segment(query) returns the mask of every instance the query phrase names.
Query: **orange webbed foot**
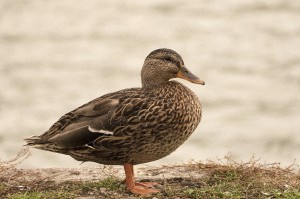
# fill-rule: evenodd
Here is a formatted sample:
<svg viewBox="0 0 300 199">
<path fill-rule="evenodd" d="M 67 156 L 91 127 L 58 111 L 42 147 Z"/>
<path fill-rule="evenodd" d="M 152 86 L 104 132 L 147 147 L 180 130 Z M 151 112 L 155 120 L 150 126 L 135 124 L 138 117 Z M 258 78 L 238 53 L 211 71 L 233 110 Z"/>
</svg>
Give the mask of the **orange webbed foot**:
<svg viewBox="0 0 300 199">
<path fill-rule="evenodd" d="M 151 188 L 157 185 L 159 185 L 159 183 L 155 182 L 136 182 L 135 184 L 136 186 L 140 186 L 148 188 Z"/>
<path fill-rule="evenodd" d="M 125 163 L 124 166 L 125 173 L 126 177 L 125 180 L 125 184 L 127 188 L 131 193 L 143 196 L 149 196 L 156 193 L 160 192 L 161 191 L 157 189 L 153 189 L 151 188 L 159 183 L 153 182 L 135 182 L 134 178 L 133 165 L 129 163 Z"/>
<path fill-rule="evenodd" d="M 156 189 L 151 189 L 140 186 L 134 186 L 130 188 L 128 186 L 128 188 L 131 193 L 143 196 L 151 196 L 153 194 L 160 192 L 160 190 Z"/>
</svg>

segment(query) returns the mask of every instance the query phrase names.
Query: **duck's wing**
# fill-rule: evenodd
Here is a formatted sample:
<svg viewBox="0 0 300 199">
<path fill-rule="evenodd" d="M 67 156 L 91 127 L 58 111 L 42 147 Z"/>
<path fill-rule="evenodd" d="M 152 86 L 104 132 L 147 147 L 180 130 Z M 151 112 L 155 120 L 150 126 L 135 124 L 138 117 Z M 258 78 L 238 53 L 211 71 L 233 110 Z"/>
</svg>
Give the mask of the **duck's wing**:
<svg viewBox="0 0 300 199">
<path fill-rule="evenodd" d="M 25 139 L 30 146 L 39 145 L 48 143 L 52 143 L 60 146 L 69 148 L 78 147 L 92 143 L 99 138 L 107 138 L 111 137 L 112 140 L 116 140 L 116 138 L 111 136 L 114 134 L 111 130 L 110 124 L 110 120 L 111 116 L 115 114 L 116 110 L 125 110 L 129 105 L 124 104 L 124 98 L 130 98 L 131 95 L 137 95 L 141 90 L 137 88 L 132 89 L 127 89 L 105 95 L 94 100 L 68 113 L 63 116 L 55 123 L 50 127 L 50 129 L 43 134 L 39 136 L 34 136 L 30 138 Z"/>
</svg>

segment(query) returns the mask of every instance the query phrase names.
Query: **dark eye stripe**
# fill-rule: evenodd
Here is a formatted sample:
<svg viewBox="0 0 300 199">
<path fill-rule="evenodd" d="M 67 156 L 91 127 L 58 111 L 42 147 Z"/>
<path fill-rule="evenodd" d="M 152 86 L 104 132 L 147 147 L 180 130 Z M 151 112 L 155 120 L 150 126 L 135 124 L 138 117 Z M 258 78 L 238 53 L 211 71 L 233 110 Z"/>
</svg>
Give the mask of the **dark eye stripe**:
<svg viewBox="0 0 300 199">
<path fill-rule="evenodd" d="M 169 57 L 163 57 L 162 59 L 169 62 L 174 62 L 174 60 Z"/>
<path fill-rule="evenodd" d="M 174 64 L 178 67 L 180 68 L 181 64 L 180 61 L 172 59 L 171 57 L 162 57 L 161 59 L 165 61 L 170 62 Z"/>
</svg>

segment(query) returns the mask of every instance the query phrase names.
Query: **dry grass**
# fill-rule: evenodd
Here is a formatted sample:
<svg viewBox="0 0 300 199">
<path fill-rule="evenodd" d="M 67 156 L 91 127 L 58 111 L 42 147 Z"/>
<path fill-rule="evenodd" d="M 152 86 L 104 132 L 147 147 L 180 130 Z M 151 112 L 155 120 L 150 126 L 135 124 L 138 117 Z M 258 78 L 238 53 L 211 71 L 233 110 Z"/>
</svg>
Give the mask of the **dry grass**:
<svg viewBox="0 0 300 199">
<path fill-rule="evenodd" d="M 186 166 L 194 170 L 198 170 L 207 174 L 202 180 L 202 184 L 198 190 L 202 193 L 205 189 L 207 194 L 203 194 L 208 198 L 261 198 L 300 198 L 300 176 L 296 172 L 297 165 L 293 164 L 286 168 L 281 168 L 279 163 L 271 164 L 261 164 L 253 157 L 249 162 L 243 163 L 238 163 L 234 161 L 229 157 L 225 157 L 226 163 L 218 162 L 218 163 L 210 161 L 211 162 L 203 163 L 195 162 Z M 203 196 L 199 193 L 198 197 Z"/>
<path fill-rule="evenodd" d="M 297 165 L 292 165 L 286 168 L 281 168 L 279 164 L 261 164 L 254 158 L 245 163 L 238 163 L 227 157 L 226 157 L 218 162 L 209 161 L 205 163 L 201 162 L 192 162 L 183 165 L 169 166 L 164 166 L 145 170 L 152 176 L 157 176 L 162 173 L 171 172 L 177 173 L 179 177 L 161 177 L 156 180 L 162 185 L 157 187 L 163 191 L 155 196 L 157 198 L 296 198 L 300 198 L 300 176 L 296 172 Z M 126 191 L 121 179 L 111 176 L 103 180 L 93 181 L 70 181 L 58 182 L 50 178 L 40 178 L 39 176 L 28 178 L 29 173 L 24 170 L 17 169 L 16 166 L 30 155 L 29 150 L 24 148 L 14 160 L 0 163 L 0 198 L 21 199 L 64 198 L 137 198 Z M 180 177 L 183 172 L 189 174 L 188 177 Z"/>
<path fill-rule="evenodd" d="M 2 182 L 2 186 L 4 184 L 8 186 L 12 183 L 15 183 L 16 180 L 20 178 L 21 182 L 23 177 L 23 172 L 15 167 L 21 163 L 31 155 L 31 154 L 28 147 L 23 147 L 25 148 L 21 149 L 17 156 L 11 160 L 6 162 L 0 161 L 0 182 Z"/>
</svg>

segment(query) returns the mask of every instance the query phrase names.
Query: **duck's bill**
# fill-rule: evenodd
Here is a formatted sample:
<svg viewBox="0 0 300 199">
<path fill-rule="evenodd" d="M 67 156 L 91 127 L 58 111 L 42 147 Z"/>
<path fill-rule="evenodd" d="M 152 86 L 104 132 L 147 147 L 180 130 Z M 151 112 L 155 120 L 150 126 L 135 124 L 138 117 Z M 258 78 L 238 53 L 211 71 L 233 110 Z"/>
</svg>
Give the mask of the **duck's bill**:
<svg viewBox="0 0 300 199">
<path fill-rule="evenodd" d="M 189 71 L 186 67 L 180 67 L 182 68 L 178 71 L 177 76 L 178 77 L 184 79 L 193 83 L 204 85 L 205 85 L 205 82 L 204 81 L 200 79 Z"/>
</svg>

